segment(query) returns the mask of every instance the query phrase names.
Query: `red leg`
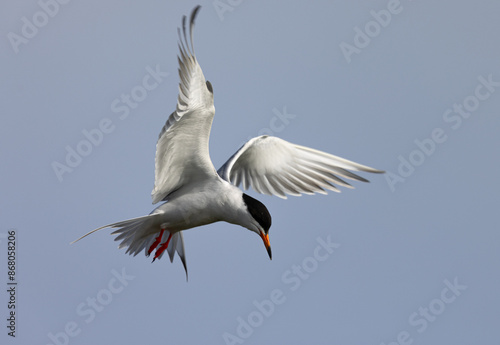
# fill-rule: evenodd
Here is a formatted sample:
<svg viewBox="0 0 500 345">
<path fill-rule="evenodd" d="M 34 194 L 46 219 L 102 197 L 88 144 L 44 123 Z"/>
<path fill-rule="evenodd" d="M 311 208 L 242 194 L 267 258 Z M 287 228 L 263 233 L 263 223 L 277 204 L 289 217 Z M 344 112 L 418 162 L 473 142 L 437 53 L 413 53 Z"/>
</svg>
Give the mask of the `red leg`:
<svg viewBox="0 0 500 345">
<path fill-rule="evenodd" d="M 157 257 L 158 258 L 167 248 L 172 237 L 172 233 L 170 233 L 168 238 L 166 242 L 162 244 L 161 245 L 156 251 L 153 260 L 153 263 Z"/>
<path fill-rule="evenodd" d="M 159 236 L 157 236 L 154 242 L 150 247 L 148 251 L 148 255 L 146 256 L 149 256 L 154 249 L 159 245 L 165 230 L 166 229 L 161 229 Z"/>
</svg>

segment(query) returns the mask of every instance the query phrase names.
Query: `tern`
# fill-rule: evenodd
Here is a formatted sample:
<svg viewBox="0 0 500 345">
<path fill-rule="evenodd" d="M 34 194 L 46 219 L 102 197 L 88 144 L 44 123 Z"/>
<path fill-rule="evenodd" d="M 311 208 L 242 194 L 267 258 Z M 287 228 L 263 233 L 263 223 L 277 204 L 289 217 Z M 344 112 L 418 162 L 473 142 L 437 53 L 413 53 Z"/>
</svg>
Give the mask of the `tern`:
<svg viewBox="0 0 500 345">
<path fill-rule="evenodd" d="M 176 110 L 170 115 L 159 136 L 156 147 L 154 188 L 152 192 L 153 204 L 165 201 L 148 215 L 103 226 L 92 231 L 71 243 L 76 242 L 92 233 L 105 228 L 119 228 L 111 234 L 116 236 L 115 241 L 120 241 L 119 248 L 127 247 L 126 253 L 134 256 L 144 250 L 147 257 L 155 250 L 153 262 L 167 250 L 171 263 L 177 251 L 187 275 L 186 258 L 182 231 L 220 221 L 239 225 L 258 234 L 263 241 L 271 260 L 272 255 L 269 237 L 269 230 L 271 226 L 271 215 L 264 204 L 243 192 L 238 186 L 242 185 L 246 191 L 250 186 L 259 193 L 278 196 L 286 199 L 287 195 L 295 195 L 321 193 L 326 195 L 326 190 L 339 192 L 338 186 L 354 188 L 341 178 L 369 182 L 351 171 L 378 173 L 385 172 L 310 148 L 294 144 L 273 136 L 263 135 L 251 139 L 232 155 L 219 170 L 215 169 L 209 155 L 209 138 L 215 111 L 212 84 L 206 80 L 195 55 L 193 40 L 193 28 L 200 6 L 196 6 L 192 11 L 189 24 L 189 40 L 186 29 L 186 15 L 182 21 L 182 30 L 178 28 L 179 46 L 179 92 Z"/>
</svg>

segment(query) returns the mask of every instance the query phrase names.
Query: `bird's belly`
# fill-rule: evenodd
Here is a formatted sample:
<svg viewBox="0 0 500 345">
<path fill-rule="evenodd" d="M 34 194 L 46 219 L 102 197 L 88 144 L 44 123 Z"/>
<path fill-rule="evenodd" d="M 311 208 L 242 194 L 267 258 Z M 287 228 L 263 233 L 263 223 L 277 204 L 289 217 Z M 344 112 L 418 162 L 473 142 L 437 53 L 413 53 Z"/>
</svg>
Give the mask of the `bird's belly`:
<svg viewBox="0 0 500 345">
<path fill-rule="evenodd" d="M 213 223 L 222 220 L 221 215 L 221 207 L 219 202 L 209 197 L 202 193 L 198 193 L 193 195 L 185 195 L 178 198 L 172 199 L 161 205 L 152 212 L 162 213 L 162 225 L 171 231 L 179 231 Z"/>
</svg>

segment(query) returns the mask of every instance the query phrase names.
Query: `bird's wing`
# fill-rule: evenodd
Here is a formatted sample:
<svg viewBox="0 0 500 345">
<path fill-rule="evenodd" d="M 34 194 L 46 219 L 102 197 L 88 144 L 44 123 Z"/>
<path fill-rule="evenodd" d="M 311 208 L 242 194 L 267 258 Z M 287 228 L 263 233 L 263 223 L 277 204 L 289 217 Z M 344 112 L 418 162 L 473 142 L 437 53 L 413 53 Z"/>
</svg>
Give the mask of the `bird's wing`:
<svg viewBox="0 0 500 345">
<path fill-rule="evenodd" d="M 250 186 L 259 193 L 278 196 L 286 199 L 286 194 L 299 196 L 303 193 L 308 194 L 320 193 L 326 194 L 325 190 L 340 191 L 336 186 L 354 188 L 342 179 L 343 178 L 367 182 L 367 180 L 349 171 L 362 171 L 374 173 L 383 173 L 383 171 L 375 169 L 323 152 L 303 146 L 293 144 L 276 137 L 264 135 L 250 139 L 218 170 L 218 174 L 225 180 L 237 186 L 242 184 L 245 191 Z"/>
<path fill-rule="evenodd" d="M 161 132 L 156 146 L 155 169 L 155 184 L 152 193 L 153 204 L 164 199 L 168 194 L 193 181 L 216 175 L 215 170 L 209 156 L 209 137 L 215 110 L 213 103 L 213 93 L 211 84 L 205 80 L 202 70 L 194 54 L 193 37 L 194 21 L 201 6 L 197 6 L 192 12 L 190 19 L 189 40 L 186 31 L 186 16 L 183 17 L 182 33 L 178 28 L 180 54 L 179 59 L 179 73 L 180 79 L 178 100 L 176 110 L 171 114 Z"/>
</svg>

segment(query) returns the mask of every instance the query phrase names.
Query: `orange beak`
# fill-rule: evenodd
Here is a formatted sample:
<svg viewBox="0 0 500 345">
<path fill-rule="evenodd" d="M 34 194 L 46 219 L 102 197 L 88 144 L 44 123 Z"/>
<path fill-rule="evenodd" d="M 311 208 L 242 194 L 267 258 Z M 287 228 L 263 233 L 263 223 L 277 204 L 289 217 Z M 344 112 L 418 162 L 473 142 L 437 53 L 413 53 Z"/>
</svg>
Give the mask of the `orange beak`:
<svg viewBox="0 0 500 345">
<path fill-rule="evenodd" d="M 266 234 L 262 232 L 260 232 L 260 235 L 262 239 L 267 250 L 269 256 L 272 261 L 272 253 L 269 238 L 268 234 Z"/>
</svg>

